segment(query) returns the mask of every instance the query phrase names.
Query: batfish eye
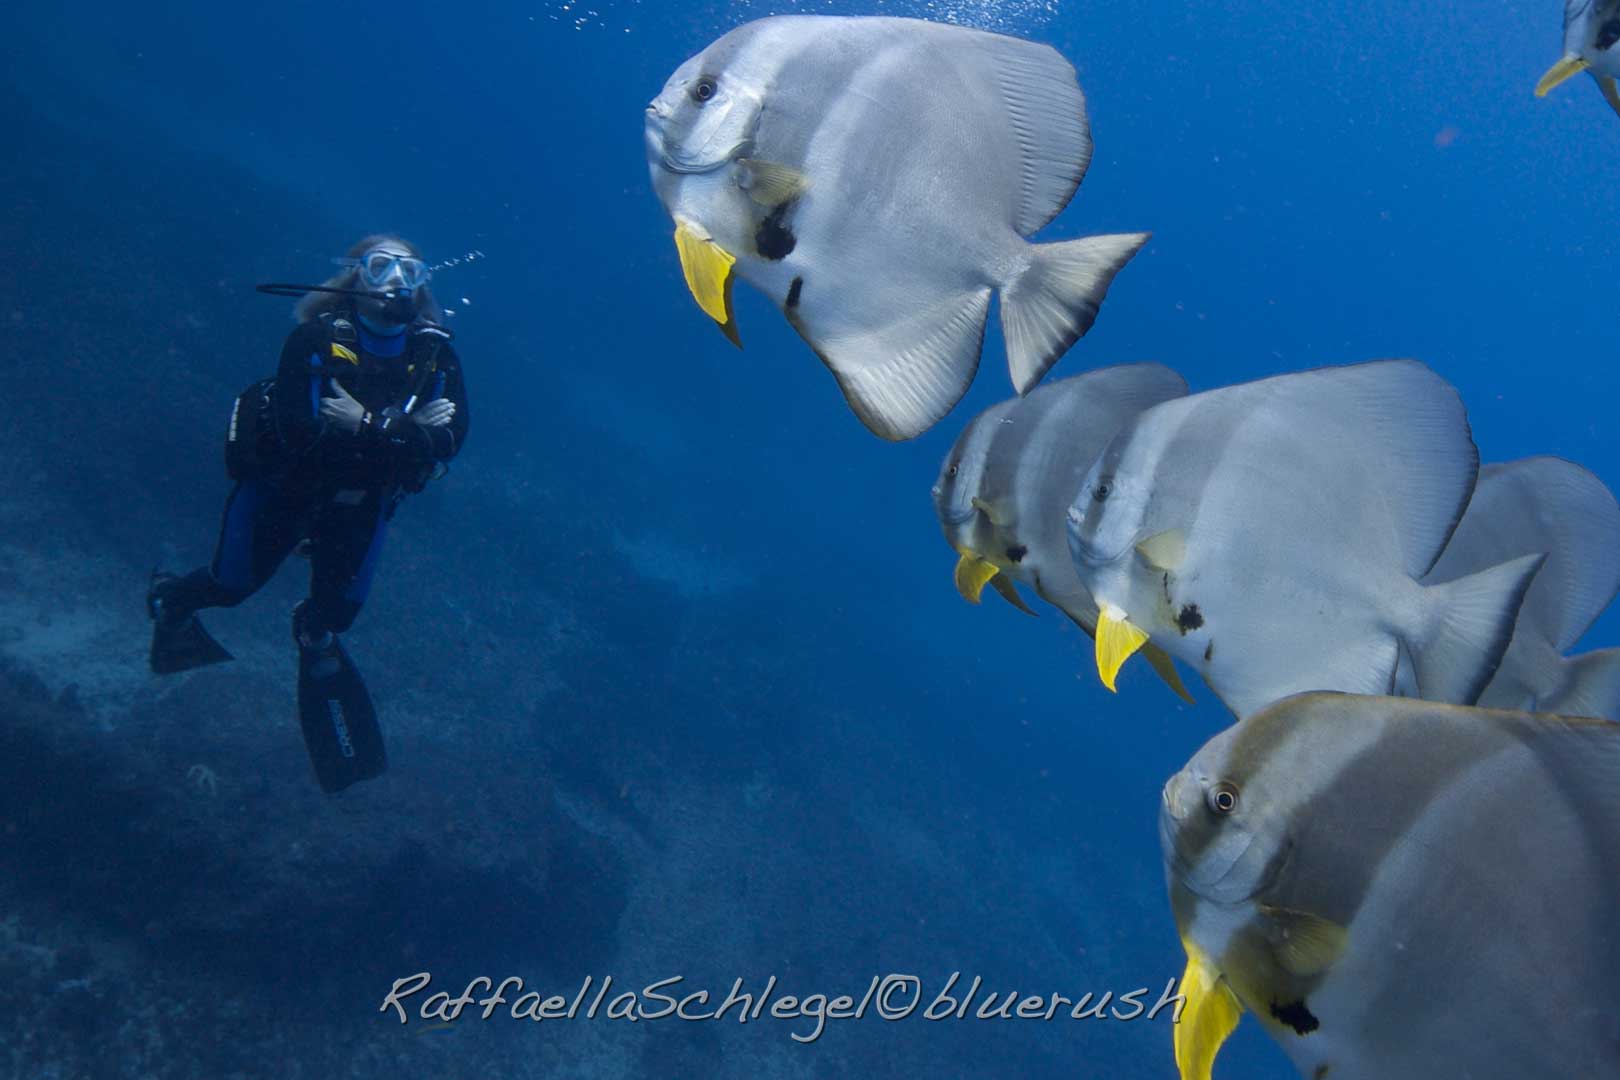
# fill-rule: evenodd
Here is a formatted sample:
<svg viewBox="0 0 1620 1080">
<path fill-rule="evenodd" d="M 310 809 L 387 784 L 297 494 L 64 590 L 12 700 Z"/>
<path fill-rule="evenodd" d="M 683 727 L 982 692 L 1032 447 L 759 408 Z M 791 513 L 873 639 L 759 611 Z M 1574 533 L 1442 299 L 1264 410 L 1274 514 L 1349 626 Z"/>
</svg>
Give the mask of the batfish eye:
<svg viewBox="0 0 1620 1080">
<path fill-rule="evenodd" d="M 949 466 L 948 475 L 953 478 L 958 475 L 959 468 L 959 464 L 954 463 Z"/>
<path fill-rule="evenodd" d="M 693 85 L 690 92 L 691 96 L 697 103 L 702 104 L 711 99 L 717 91 L 717 82 L 712 76 L 701 76 Z"/>
<path fill-rule="evenodd" d="M 1220 815 L 1230 815 L 1238 806 L 1238 790 L 1236 786 L 1223 780 L 1210 789 L 1207 799 L 1208 804 L 1211 810 Z"/>
<path fill-rule="evenodd" d="M 1092 494 L 1094 501 L 1100 503 L 1105 501 L 1109 496 L 1111 492 L 1111 485 L 1106 481 L 1098 483 L 1093 489 Z"/>
</svg>

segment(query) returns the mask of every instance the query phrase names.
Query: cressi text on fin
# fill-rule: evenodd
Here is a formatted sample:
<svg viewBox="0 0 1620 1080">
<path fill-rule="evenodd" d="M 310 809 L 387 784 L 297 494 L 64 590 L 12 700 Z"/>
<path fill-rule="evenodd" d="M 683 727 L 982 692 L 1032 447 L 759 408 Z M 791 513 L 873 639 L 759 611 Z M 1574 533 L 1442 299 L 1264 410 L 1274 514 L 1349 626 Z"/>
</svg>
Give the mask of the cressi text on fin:
<svg viewBox="0 0 1620 1080">
<path fill-rule="evenodd" d="M 729 340 L 741 347 L 734 320 L 731 294 L 735 257 L 717 244 L 700 228 L 683 221 L 677 224 L 675 240 L 685 279 L 691 293 L 702 310 L 718 323 Z"/>
</svg>

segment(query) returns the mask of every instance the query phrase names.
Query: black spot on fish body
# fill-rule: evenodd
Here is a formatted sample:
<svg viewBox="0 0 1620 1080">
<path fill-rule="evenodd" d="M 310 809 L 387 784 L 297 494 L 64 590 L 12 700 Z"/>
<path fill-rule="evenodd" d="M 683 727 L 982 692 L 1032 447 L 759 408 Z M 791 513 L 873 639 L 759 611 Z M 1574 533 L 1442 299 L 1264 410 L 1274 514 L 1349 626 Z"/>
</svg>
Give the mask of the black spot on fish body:
<svg viewBox="0 0 1620 1080">
<path fill-rule="evenodd" d="M 1022 545 L 1016 545 L 1006 549 L 1006 555 L 1013 563 L 1020 563 L 1027 554 L 1028 548 Z"/>
<path fill-rule="evenodd" d="M 796 308 L 799 304 L 803 283 L 803 277 L 796 277 L 792 280 L 786 299 L 785 306 L 789 309 Z M 953 465 L 953 470 L 952 475 L 954 475 L 955 470 Z"/>
<path fill-rule="evenodd" d="M 1602 25 L 1595 40 L 1595 46 L 1600 51 L 1606 51 L 1613 47 L 1620 38 L 1620 17 L 1608 21 Z"/>
<path fill-rule="evenodd" d="M 1320 1025 L 1319 1021 L 1309 1009 L 1303 999 L 1281 1005 L 1272 1002 L 1270 1010 L 1275 1019 L 1291 1027 L 1298 1035 L 1305 1035 L 1318 1029 Z"/>
<path fill-rule="evenodd" d="M 778 261 L 784 258 L 796 248 L 796 238 L 784 221 L 791 204 L 784 204 L 775 208 L 761 223 L 756 233 L 755 240 L 756 249 L 760 256 L 768 260 Z"/>
<path fill-rule="evenodd" d="M 1207 644 L 1204 652 L 1203 657 L 1206 662 L 1212 661 L 1213 645 L 1213 640 L 1211 639 Z"/>
<path fill-rule="evenodd" d="M 1170 595 L 1169 586 L 1169 575 L 1166 571 L 1162 576 L 1162 589 L 1167 606 L 1172 606 L 1173 602 Z"/>
<path fill-rule="evenodd" d="M 1196 604 L 1188 604 L 1182 606 L 1176 618 L 1177 627 L 1182 636 L 1203 626 L 1204 619 Z"/>
<path fill-rule="evenodd" d="M 1313 1080 L 1327 1080 L 1332 1066 L 1329 1064 L 1322 1064 L 1317 1067 L 1313 1074 Z"/>
</svg>

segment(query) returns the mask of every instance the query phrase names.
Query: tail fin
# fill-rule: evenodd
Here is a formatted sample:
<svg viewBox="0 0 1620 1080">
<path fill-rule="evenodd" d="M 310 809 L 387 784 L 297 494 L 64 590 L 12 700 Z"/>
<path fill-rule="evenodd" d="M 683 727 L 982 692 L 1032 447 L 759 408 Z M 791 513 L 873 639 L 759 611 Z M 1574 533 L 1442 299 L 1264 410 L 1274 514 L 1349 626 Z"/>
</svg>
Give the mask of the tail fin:
<svg viewBox="0 0 1620 1080">
<path fill-rule="evenodd" d="M 1035 386 L 1068 348 L 1091 328 L 1114 276 L 1151 237 L 1146 233 L 1104 235 L 1034 246 L 1029 266 L 1001 290 L 1001 318 L 1008 354 L 1009 371 L 1016 391 L 1022 395 Z"/>
<path fill-rule="evenodd" d="M 1425 640 L 1408 643 L 1416 671 L 1418 695 L 1425 700 L 1467 705 L 1474 704 L 1495 673 L 1513 637 L 1516 620 L 1528 588 L 1547 556 L 1533 553 L 1448 583 L 1424 587 L 1424 597 L 1429 613 Z"/>
<path fill-rule="evenodd" d="M 1611 647 L 1582 654 L 1565 661 L 1567 680 L 1564 691 L 1537 703 L 1538 710 L 1572 716 L 1590 717 L 1620 721 L 1620 648 Z"/>
</svg>

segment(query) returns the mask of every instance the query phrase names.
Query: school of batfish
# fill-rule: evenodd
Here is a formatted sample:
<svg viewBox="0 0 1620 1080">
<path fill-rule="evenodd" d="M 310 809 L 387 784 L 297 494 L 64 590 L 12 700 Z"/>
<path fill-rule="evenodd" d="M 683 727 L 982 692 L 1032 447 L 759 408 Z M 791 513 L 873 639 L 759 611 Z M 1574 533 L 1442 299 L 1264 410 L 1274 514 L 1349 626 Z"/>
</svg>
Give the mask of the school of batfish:
<svg viewBox="0 0 1620 1080">
<path fill-rule="evenodd" d="M 1093 156 L 1086 111 L 1074 67 L 1051 47 L 984 31 L 903 18 L 779 16 L 742 24 L 679 66 L 645 113 L 651 184 L 671 217 L 681 271 L 698 307 L 740 345 L 730 294 L 736 276 L 767 294 L 832 373 L 858 419 L 884 439 L 910 439 L 939 423 L 975 377 L 992 297 L 997 296 L 1014 396 L 974 416 L 946 455 L 931 493 L 962 597 L 979 604 L 985 588 L 1033 613 L 1019 586 L 1072 619 L 1093 640 L 1097 673 L 1109 690 L 1137 652 L 1175 695 L 1190 697 L 1179 667 L 1191 669 L 1236 718 L 1165 785 L 1158 820 L 1172 912 L 1188 960 L 1173 1047 L 1182 1078 L 1209 1078 L 1222 1042 L 1250 1011 L 1310 1080 L 1620 1076 L 1620 1015 L 1605 994 L 1620 948 L 1612 907 L 1620 887 L 1620 648 L 1570 653 L 1620 589 L 1620 503 L 1591 471 L 1551 456 L 1482 465 L 1460 394 L 1430 368 L 1409 358 L 1354 362 L 1192 392 L 1182 375 L 1155 362 L 1109 366 L 1043 383 L 1054 363 L 1092 326 L 1114 277 L 1149 239 L 1140 231 L 1037 244 L 1029 239 L 1068 206 Z M 1539 83 L 1538 96 L 1584 69 L 1620 113 L 1620 0 L 1567 0 L 1564 56 Z"/>
</svg>

